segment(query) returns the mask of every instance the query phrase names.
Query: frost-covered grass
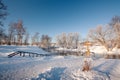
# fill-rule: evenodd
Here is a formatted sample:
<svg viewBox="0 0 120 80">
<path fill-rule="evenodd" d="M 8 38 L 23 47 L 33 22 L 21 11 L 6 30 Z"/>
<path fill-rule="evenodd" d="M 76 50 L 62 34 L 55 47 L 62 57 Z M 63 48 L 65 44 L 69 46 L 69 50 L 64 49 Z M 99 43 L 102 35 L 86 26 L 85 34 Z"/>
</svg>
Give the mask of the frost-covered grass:
<svg viewBox="0 0 120 80">
<path fill-rule="evenodd" d="M 120 60 L 118 59 L 113 59 L 95 58 L 96 59 L 89 58 L 88 60 L 92 61 L 91 62 L 91 67 L 90 71 L 87 72 L 87 71 L 84 72 L 82 71 L 84 59 L 86 59 L 82 56 L 57 56 L 39 57 L 23 57 L 17 56 L 10 58 L 5 57 L 10 53 L 18 50 L 25 51 L 35 52 L 44 54 L 48 53 L 36 47 L 26 46 L 21 47 L 19 46 L 0 46 L 0 80 L 119 80 L 120 78 Z"/>
</svg>

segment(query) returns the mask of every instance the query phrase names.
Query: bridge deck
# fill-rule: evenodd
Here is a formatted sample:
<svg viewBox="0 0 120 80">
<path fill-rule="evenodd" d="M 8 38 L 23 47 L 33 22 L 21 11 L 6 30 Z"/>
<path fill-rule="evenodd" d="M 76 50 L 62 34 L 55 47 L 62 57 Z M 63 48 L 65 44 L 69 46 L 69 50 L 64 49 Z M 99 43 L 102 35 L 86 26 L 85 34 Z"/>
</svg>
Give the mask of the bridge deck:
<svg viewBox="0 0 120 80">
<path fill-rule="evenodd" d="M 50 56 L 54 54 L 41 54 L 30 52 L 20 51 L 16 51 L 16 52 L 9 54 L 8 57 L 10 58 L 14 56 L 19 55 L 25 57 L 27 55 L 30 57 L 37 57 L 46 56 Z"/>
</svg>

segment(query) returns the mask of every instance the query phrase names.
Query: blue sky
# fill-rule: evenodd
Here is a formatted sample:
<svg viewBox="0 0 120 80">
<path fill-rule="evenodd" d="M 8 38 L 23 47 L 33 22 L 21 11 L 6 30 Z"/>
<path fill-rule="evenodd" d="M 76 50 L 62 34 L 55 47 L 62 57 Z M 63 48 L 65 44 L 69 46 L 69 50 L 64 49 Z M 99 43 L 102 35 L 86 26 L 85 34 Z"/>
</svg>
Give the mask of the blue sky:
<svg viewBox="0 0 120 80">
<path fill-rule="evenodd" d="M 51 36 L 54 40 L 56 35 L 61 33 L 64 32 L 68 33 L 71 32 L 79 32 L 82 37 L 86 37 L 87 33 L 88 33 L 89 29 L 94 28 L 98 25 L 100 24 L 104 25 L 110 22 L 111 18 L 116 15 L 120 16 L 120 0 L 4 0 L 4 2 L 8 7 L 8 12 L 9 14 L 4 22 L 5 23 L 5 27 L 8 27 L 8 24 L 11 22 L 15 22 L 18 20 L 23 20 L 24 25 L 27 29 L 30 34 L 31 35 L 32 35 L 36 32 L 39 32 L 41 36 L 43 34 L 49 34 L 47 35 Z"/>
</svg>

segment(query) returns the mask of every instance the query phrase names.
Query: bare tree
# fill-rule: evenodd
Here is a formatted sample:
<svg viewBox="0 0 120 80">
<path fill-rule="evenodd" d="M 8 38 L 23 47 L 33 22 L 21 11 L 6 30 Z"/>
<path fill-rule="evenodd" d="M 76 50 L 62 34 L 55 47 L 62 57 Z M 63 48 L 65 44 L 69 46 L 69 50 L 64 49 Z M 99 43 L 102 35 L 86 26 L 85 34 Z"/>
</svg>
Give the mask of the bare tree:
<svg viewBox="0 0 120 80">
<path fill-rule="evenodd" d="M 0 30 L 0 45 L 3 44 L 7 44 L 8 37 L 7 34 L 6 35 L 4 30 Z"/>
<path fill-rule="evenodd" d="M 113 26 L 117 23 L 120 23 L 120 16 L 114 16 L 111 20 L 109 24 L 111 27 L 115 27 Z"/>
<path fill-rule="evenodd" d="M 116 46 L 116 42 L 114 41 L 115 37 L 115 36 L 111 28 L 109 27 L 111 26 L 104 26 L 104 27 L 100 25 L 101 26 L 98 26 L 94 29 L 90 30 L 88 35 L 90 39 L 94 40 L 94 41 L 99 43 L 105 47 L 107 51 L 111 50 Z"/>
<path fill-rule="evenodd" d="M 13 22 L 9 24 L 8 34 L 9 32 L 8 37 L 9 35 L 9 43 L 8 41 L 9 45 L 14 43 L 15 44 L 22 45 L 23 38 L 26 32 L 26 30 L 23 26 L 23 22 L 19 20 L 18 22 Z"/>
<path fill-rule="evenodd" d="M 23 38 L 24 34 L 25 36 L 26 30 L 23 25 L 23 23 L 20 19 L 18 22 L 14 22 L 10 23 L 8 31 L 9 33 L 9 44 L 14 43 L 12 42 L 19 44 L 17 45 L 22 45 Z M 17 41 L 17 42 L 16 43 L 16 41 Z"/>
<path fill-rule="evenodd" d="M 2 21 L 6 18 L 7 14 L 6 9 L 7 11 L 7 6 L 5 6 L 2 0 L 0 0 L 0 45 L 2 43 L 3 37 L 4 35 L 5 37 L 4 31 L 3 27 L 2 29 L 3 23 Z"/>
<path fill-rule="evenodd" d="M 58 46 L 63 47 L 63 42 L 61 36 L 62 35 L 57 35 L 56 38 L 56 42 Z"/>
<path fill-rule="evenodd" d="M 66 33 L 61 33 L 63 34 L 58 35 L 56 38 L 58 46 L 65 48 L 67 47 L 67 37 Z"/>
<path fill-rule="evenodd" d="M 67 33 L 63 33 L 59 35 L 56 37 L 56 39 L 58 46 L 65 48 L 76 48 L 80 45 L 78 45 L 79 43 L 79 39 L 80 37 L 78 33 L 71 33 L 65 34 Z"/>
<path fill-rule="evenodd" d="M 50 37 L 47 35 L 42 35 L 41 40 L 41 47 L 44 48 L 49 48 L 51 44 L 51 37 Z"/>
<path fill-rule="evenodd" d="M 2 22 L 5 18 L 7 15 L 7 11 L 6 13 L 7 8 L 6 4 L 5 6 L 2 0 L 0 0 L 0 26 L 3 26 L 3 22 Z"/>
<path fill-rule="evenodd" d="M 32 45 L 37 45 L 38 47 L 39 43 L 39 33 L 37 31 L 32 38 Z"/>
<path fill-rule="evenodd" d="M 20 20 L 15 24 L 16 28 L 15 26 L 17 35 L 17 40 L 19 45 L 22 45 L 22 42 L 23 36 L 25 33 L 26 32 L 24 27 L 23 26 L 23 22 Z"/>
<path fill-rule="evenodd" d="M 16 24 L 15 23 L 11 23 L 9 24 L 8 35 L 8 39 L 9 37 L 8 41 L 8 45 L 9 45 L 13 44 L 15 37 L 15 30 Z"/>
<path fill-rule="evenodd" d="M 35 45 L 35 40 L 33 35 L 31 38 L 32 42 L 31 45 Z"/>
<path fill-rule="evenodd" d="M 0 26 L 0 44 L 2 44 L 3 34 L 4 36 L 4 31 Z"/>
<path fill-rule="evenodd" d="M 62 40 L 62 44 L 65 49 L 67 47 L 67 43 L 66 39 L 67 41 L 67 37 L 66 33 L 62 33 L 61 36 Z"/>
<path fill-rule="evenodd" d="M 79 44 L 79 37 L 80 39 L 79 33 L 74 33 L 74 47 L 77 48 L 78 48 Z"/>
<path fill-rule="evenodd" d="M 73 48 L 73 42 L 74 38 L 73 35 L 75 34 L 71 33 L 68 33 L 67 38 L 66 42 L 67 40 L 67 48 Z"/>
<path fill-rule="evenodd" d="M 115 38 L 117 43 L 117 47 L 119 47 L 120 49 L 120 16 L 114 16 L 111 21 L 109 25 L 110 25 L 114 32 L 116 36 Z"/>
<path fill-rule="evenodd" d="M 28 45 L 29 44 L 28 39 L 29 41 L 29 33 L 26 32 L 25 35 L 24 45 Z"/>
</svg>

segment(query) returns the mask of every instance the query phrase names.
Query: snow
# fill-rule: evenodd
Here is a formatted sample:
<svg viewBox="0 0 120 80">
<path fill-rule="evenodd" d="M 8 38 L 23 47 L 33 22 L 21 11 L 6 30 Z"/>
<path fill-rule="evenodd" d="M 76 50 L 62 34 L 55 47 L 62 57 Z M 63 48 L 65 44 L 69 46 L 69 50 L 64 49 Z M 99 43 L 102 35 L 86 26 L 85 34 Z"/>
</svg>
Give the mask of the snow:
<svg viewBox="0 0 120 80">
<path fill-rule="evenodd" d="M 16 56 L 11 58 L 7 58 L 7 55 L 11 53 L 19 50 L 20 51 L 34 52 L 37 53 L 45 54 L 48 52 L 43 51 L 43 50 L 36 47 L 30 46 L 0 46 L 0 80 L 119 80 L 120 78 L 120 60 L 118 59 L 113 59 L 95 58 L 86 58 L 87 60 L 91 61 L 91 70 L 87 72 L 88 71 L 83 72 L 82 69 L 83 63 L 86 57 L 80 56 L 57 56 L 31 57 L 24 57 Z M 93 47 L 90 49 L 97 53 L 100 52 L 99 54 L 103 52 L 104 53 L 106 52 L 100 47 Z"/>
<path fill-rule="evenodd" d="M 90 49 L 91 52 L 95 52 L 96 54 L 100 54 L 107 53 L 107 51 L 104 46 L 91 46 Z"/>
<path fill-rule="evenodd" d="M 41 54 L 47 54 L 49 52 L 46 52 L 39 48 L 35 46 L 0 46 L 0 57 L 7 57 L 7 55 L 17 51 L 23 51 L 36 53 Z"/>
</svg>

